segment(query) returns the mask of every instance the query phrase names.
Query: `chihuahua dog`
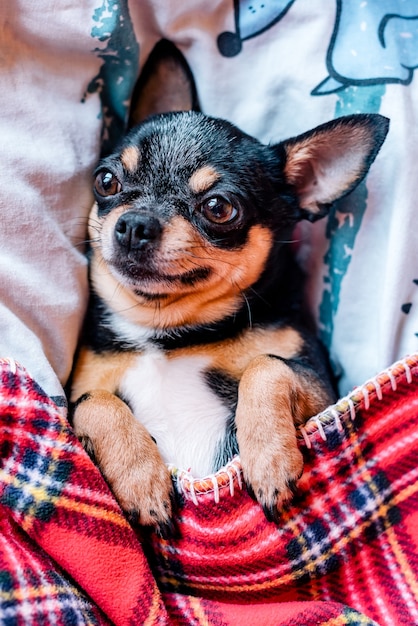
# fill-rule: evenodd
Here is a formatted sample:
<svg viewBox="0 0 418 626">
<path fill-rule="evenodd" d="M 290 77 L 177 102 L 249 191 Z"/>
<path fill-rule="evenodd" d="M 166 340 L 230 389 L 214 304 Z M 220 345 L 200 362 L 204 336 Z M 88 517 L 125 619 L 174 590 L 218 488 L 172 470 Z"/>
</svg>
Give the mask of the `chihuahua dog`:
<svg viewBox="0 0 418 626">
<path fill-rule="evenodd" d="M 171 43 L 163 41 L 156 45 L 143 71 L 133 99 L 130 130 L 117 151 L 101 161 L 95 173 L 94 191 L 96 202 L 89 219 L 91 300 L 83 341 L 72 382 L 73 422 L 75 431 L 97 463 L 123 509 L 164 534 L 172 519 L 173 483 L 167 464 L 190 470 L 195 477 L 206 477 L 239 453 L 245 483 L 270 520 L 278 522 L 282 505 L 291 497 L 303 468 L 303 458 L 297 443 L 297 427 L 335 400 L 324 353 L 314 337 L 303 306 L 301 273 L 292 257 L 292 231 L 300 219 L 313 221 L 326 215 L 334 201 L 348 193 L 364 178 L 386 136 L 389 121 L 378 115 L 354 115 L 337 119 L 277 145 L 265 146 L 228 122 L 206 116 L 198 110 L 195 84 L 185 58 Z"/>
</svg>

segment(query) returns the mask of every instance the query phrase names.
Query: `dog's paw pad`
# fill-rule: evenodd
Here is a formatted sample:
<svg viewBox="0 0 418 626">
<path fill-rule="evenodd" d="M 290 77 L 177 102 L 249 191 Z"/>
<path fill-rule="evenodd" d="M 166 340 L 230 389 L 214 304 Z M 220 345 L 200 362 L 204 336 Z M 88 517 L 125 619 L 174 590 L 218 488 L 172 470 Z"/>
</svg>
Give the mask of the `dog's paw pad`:
<svg viewBox="0 0 418 626">
<path fill-rule="evenodd" d="M 169 539 L 178 538 L 180 535 L 178 526 L 175 521 L 173 517 L 164 522 L 158 522 L 155 527 L 156 534 L 161 538 L 167 540 Z"/>
<path fill-rule="evenodd" d="M 292 499 L 297 489 L 297 482 L 293 480 L 291 482 L 291 486 L 287 486 L 281 490 L 276 488 L 270 496 L 268 496 L 262 491 L 257 499 L 260 504 L 261 505 L 266 518 L 270 522 L 279 523 L 281 518 L 282 512 L 285 507 Z"/>
<path fill-rule="evenodd" d="M 267 504 L 262 505 L 262 508 L 267 521 L 275 523 L 275 524 L 279 524 L 280 519 L 281 509 L 278 508 L 277 501 L 274 501 Z"/>
<path fill-rule="evenodd" d="M 157 534 L 161 537 L 165 539 L 176 536 L 177 531 L 175 522 L 173 518 L 174 506 L 174 496 L 170 495 L 170 499 L 162 502 L 150 502 L 150 497 L 143 504 L 130 509 L 125 509 L 125 514 L 130 524 L 135 527 L 140 526 L 144 526 L 154 528 Z"/>
<path fill-rule="evenodd" d="M 86 435 L 82 435 L 77 438 L 88 455 L 94 464 L 97 465 L 97 462 L 94 447 L 91 438 Z"/>
<path fill-rule="evenodd" d="M 279 523 L 282 509 L 292 500 L 297 490 L 298 483 L 303 471 L 303 457 L 297 449 L 291 459 L 280 459 L 265 465 L 265 468 L 260 468 L 260 464 L 255 463 L 253 472 L 244 471 L 246 486 L 250 497 L 259 503 L 263 510 L 267 520 L 271 522 Z"/>
</svg>

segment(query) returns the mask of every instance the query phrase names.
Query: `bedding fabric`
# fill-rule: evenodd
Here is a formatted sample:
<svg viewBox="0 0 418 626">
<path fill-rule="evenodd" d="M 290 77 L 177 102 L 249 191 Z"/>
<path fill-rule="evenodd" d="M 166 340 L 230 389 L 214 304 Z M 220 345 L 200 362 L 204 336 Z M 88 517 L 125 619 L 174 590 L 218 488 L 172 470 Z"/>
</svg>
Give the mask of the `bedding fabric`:
<svg viewBox="0 0 418 626">
<path fill-rule="evenodd" d="M 390 133 L 366 181 L 355 192 L 336 205 L 329 218 L 314 225 L 306 224 L 298 234 L 300 260 L 309 271 L 308 298 L 324 343 L 329 347 L 342 395 L 400 357 L 417 350 L 418 254 L 415 201 L 418 194 L 416 131 L 418 114 L 418 8 L 415 0 L 338 0 L 325 4 L 320 0 L 235 1 L 89 0 L 81 2 L 39 0 L 35 3 L 16 1 L 3 3 L 0 15 L 0 217 L 0 356 L 11 356 L 27 367 L 49 395 L 59 395 L 69 374 L 87 297 L 86 265 L 82 250 L 88 212 L 92 203 L 91 174 L 101 150 L 107 153 L 121 136 L 134 83 L 154 44 L 163 37 L 170 39 L 184 52 L 196 80 L 202 111 L 228 119 L 265 142 L 278 142 L 340 115 L 358 112 L 380 113 L 391 119 Z"/>
<path fill-rule="evenodd" d="M 0 622 L 7 625 L 130 624 L 266 625 L 352 624 L 392 626 L 418 623 L 418 472 L 416 452 L 418 405 L 418 353 L 397 363 L 308 422 L 299 439 L 305 458 L 305 470 L 294 502 L 284 511 L 279 526 L 266 521 L 260 508 L 242 488 L 239 459 L 235 459 L 216 475 L 197 481 L 185 472 L 172 472 L 183 502 L 178 513 L 179 538 L 164 541 L 148 531 L 130 527 L 99 473 L 81 447 L 67 423 L 64 410 L 57 407 L 20 365 L 4 359 L 0 368 L 0 445 L 2 452 L 0 475 Z"/>
</svg>

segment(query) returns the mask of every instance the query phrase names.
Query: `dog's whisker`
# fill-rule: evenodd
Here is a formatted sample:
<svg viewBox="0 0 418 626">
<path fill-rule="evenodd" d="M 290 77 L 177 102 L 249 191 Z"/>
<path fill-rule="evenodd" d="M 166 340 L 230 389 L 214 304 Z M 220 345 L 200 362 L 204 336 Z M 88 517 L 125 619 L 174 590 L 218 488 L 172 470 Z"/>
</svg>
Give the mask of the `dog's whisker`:
<svg viewBox="0 0 418 626">
<path fill-rule="evenodd" d="M 273 239 L 273 241 L 275 244 L 282 245 L 292 245 L 302 243 L 303 240 L 299 238 L 295 239 L 282 239 L 284 240 L 277 239 Z"/>
<path fill-rule="evenodd" d="M 241 294 L 245 302 L 247 308 L 248 314 L 248 328 L 252 329 L 251 328 L 253 327 L 252 318 L 252 313 L 250 304 L 249 300 L 246 295 L 244 291 L 241 291 Z"/>
<path fill-rule="evenodd" d="M 249 292 L 254 295 L 255 298 L 260 301 L 263 302 L 266 307 L 270 307 L 270 305 L 268 301 L 257 291 L 256 291 L 252 286 L 247 289 L 247 292 Z"/>
<path fill-rule="evenodd" d="M 75 243 L 75 247 L 84 247 L 88 245 L 92 247 L 98 247 L 100 243 L 100 239 L 98 238 L 88 238 L 86 239 L 85 239 Z"/>
<path fill-rule="evenodd" d="M 220 258 L 214 254 L 213 255 L 209 254 L 205 257 L 206 256 L 199 256 L 196 254 L 185 250 L 185 255 L 192 260 L 196 260 L 196 266 L 200 266 L 200 263 L 197 263 L 197 261 L 207 261 L 208 259 L 212 260 L 216 260 L 217 264 L 222 264 L 226 265 L 230 267 L 235 267 L 235 264 L 224 258 Z"/>
</svg>

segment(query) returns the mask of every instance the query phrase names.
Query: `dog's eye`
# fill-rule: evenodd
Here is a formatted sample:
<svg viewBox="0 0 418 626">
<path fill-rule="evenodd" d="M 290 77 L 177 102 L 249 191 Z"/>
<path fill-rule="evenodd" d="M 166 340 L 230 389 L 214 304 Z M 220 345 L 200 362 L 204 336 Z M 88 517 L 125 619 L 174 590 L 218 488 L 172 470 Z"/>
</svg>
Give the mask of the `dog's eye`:
<svg viewBox="0 0 418 626">
<path fill-rule="evenodd" d="M 231 222 L 237 217 L 238 213 L 237 209 L 228 201 L 220 196 L 216 196 L 205 200 L 200 206 L 200 210 L 204 217 L 209 221 L 216 224 L 223 224 Z"/>
<path fill-rule="evenodd" d="M 101 196 L 110 196 L 118 194 L 121 190 L 121 185 L 117 178 L 109 171 L 101 171 L 96 177 L 94 186 L 97 193 Z"/>
</svg>

